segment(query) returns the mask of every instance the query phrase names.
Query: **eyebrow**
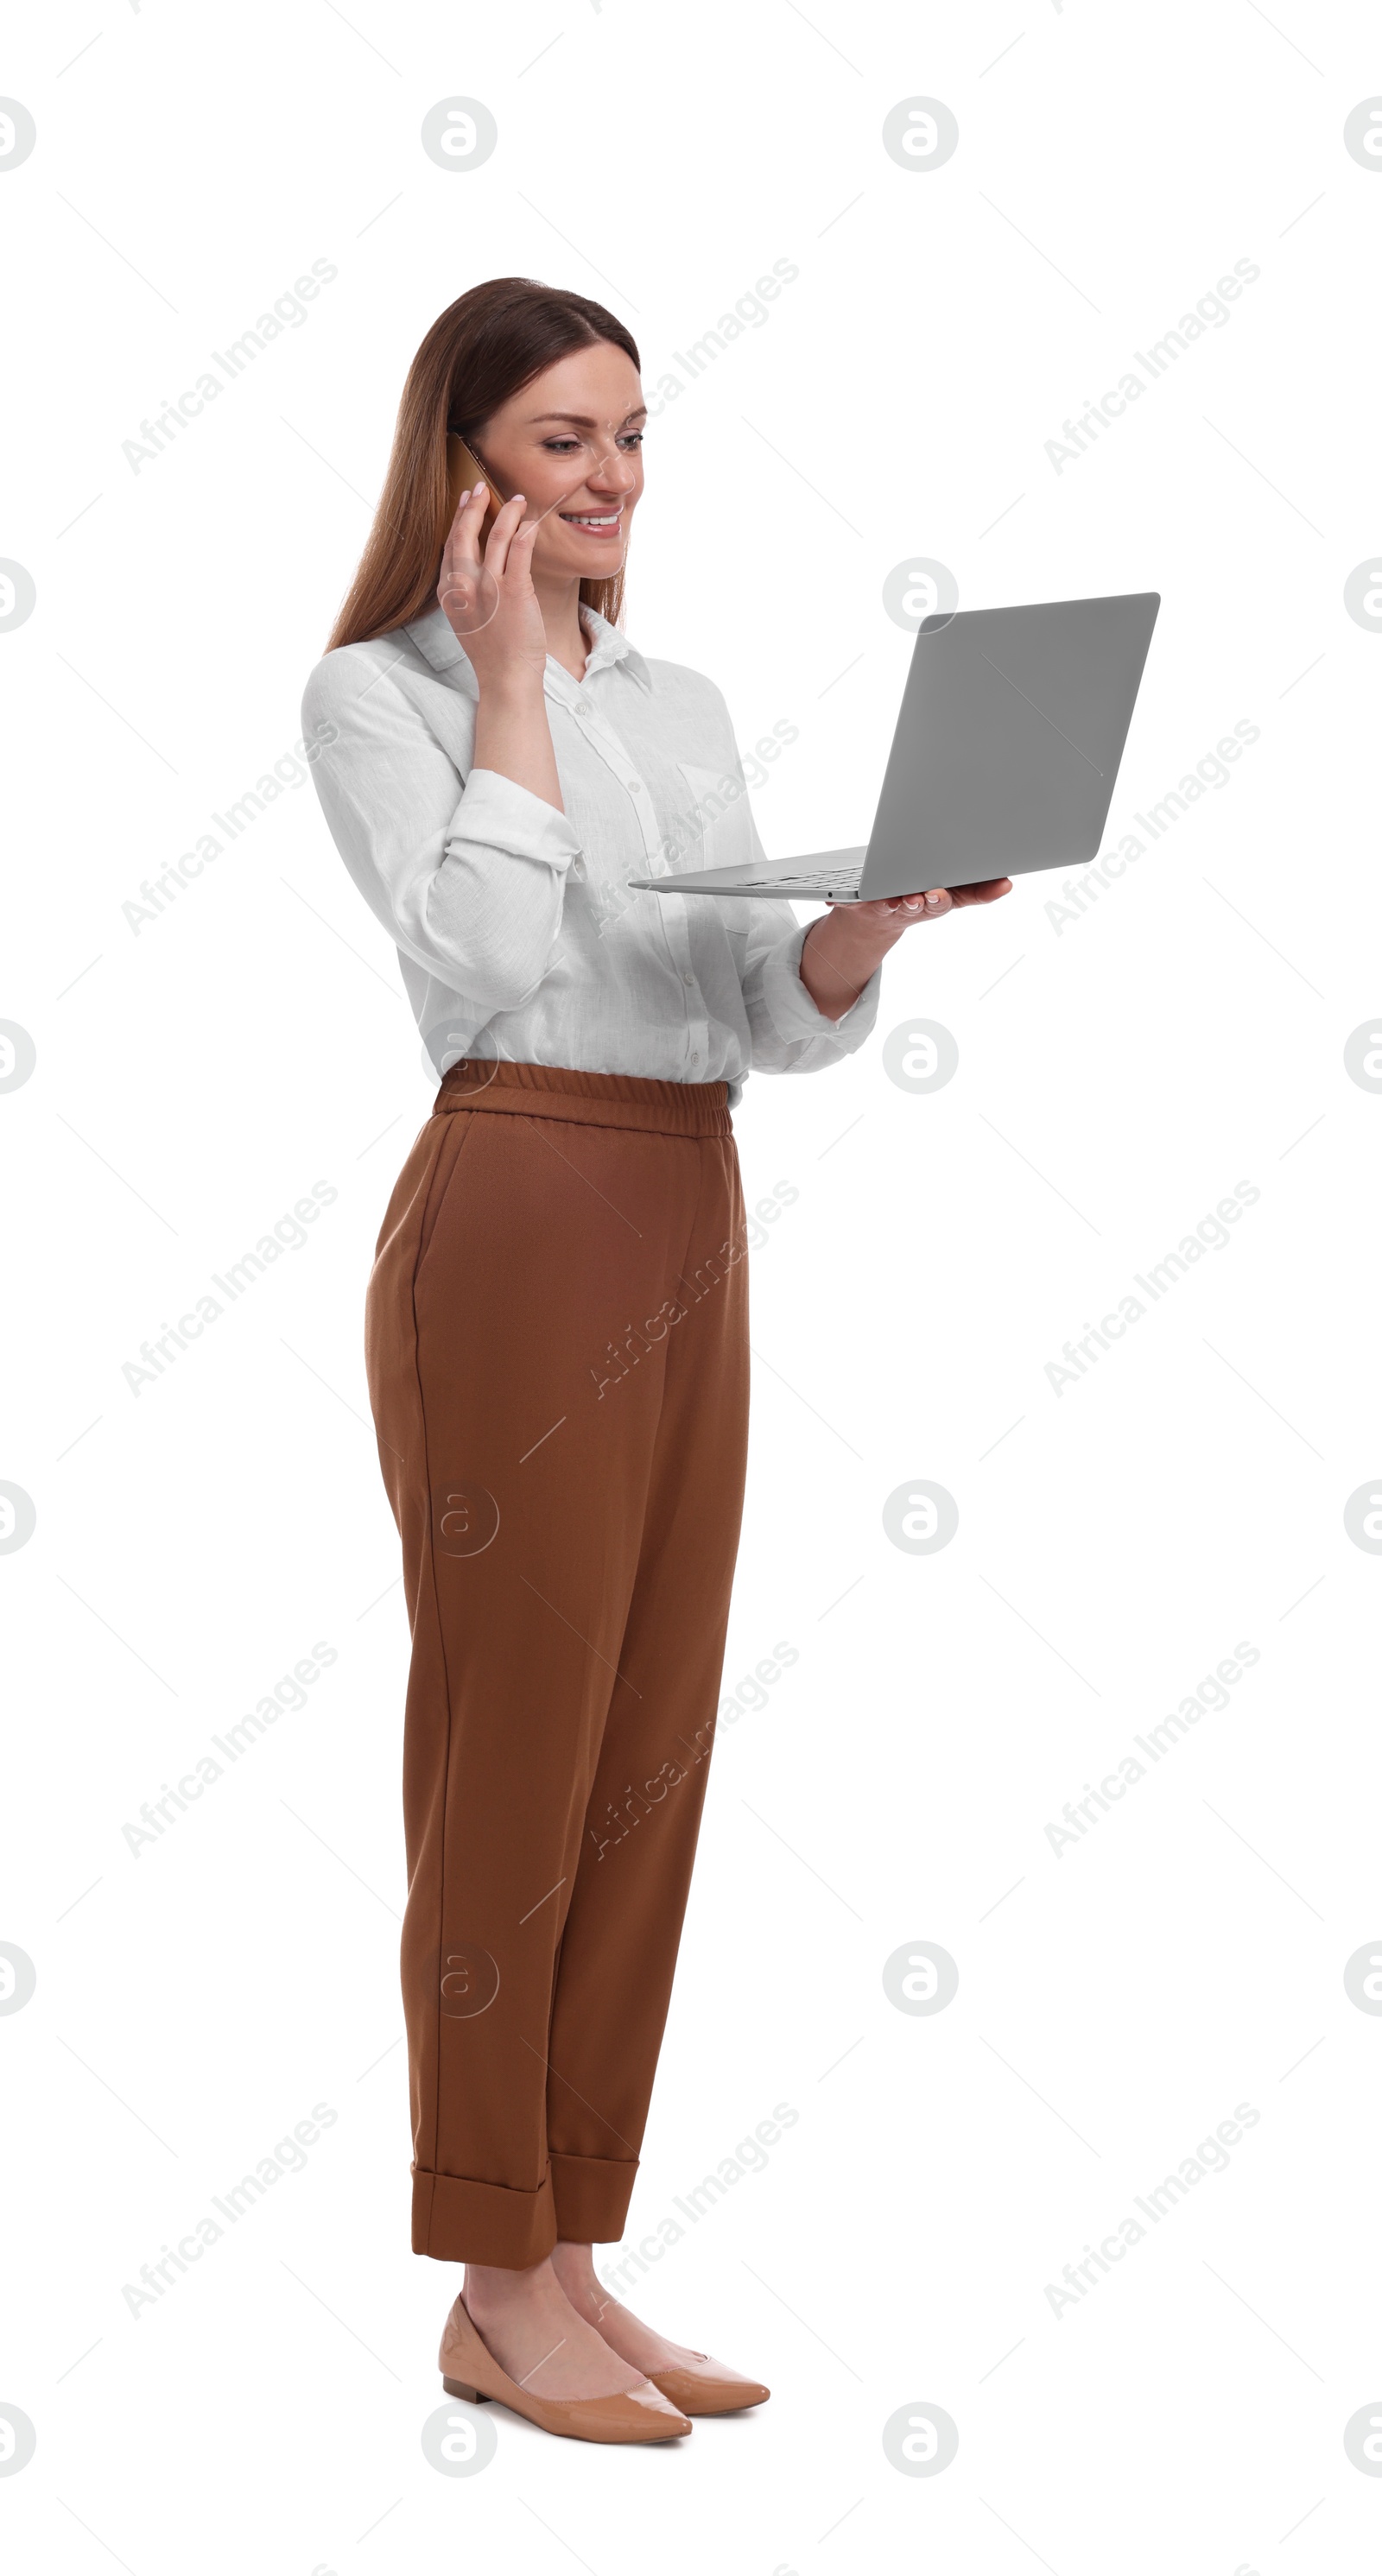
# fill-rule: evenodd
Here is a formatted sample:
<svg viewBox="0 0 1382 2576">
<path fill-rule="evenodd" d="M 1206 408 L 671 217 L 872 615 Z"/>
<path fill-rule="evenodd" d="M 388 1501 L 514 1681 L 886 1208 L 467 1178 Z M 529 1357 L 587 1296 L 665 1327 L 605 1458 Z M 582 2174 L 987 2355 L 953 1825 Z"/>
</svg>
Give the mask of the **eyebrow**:
<svg viewBox="0 0 1382 2576">
<path fill-rule="evenodd" d="M 545 422 L 558 421 L 585 428 L 592 428 L 597 425 L 592 417 L 568 412 L 553 412 L 547 414 L 534 416 L 529 425 L 540 425 Z M 630 422 L 647 416 L 647 405 L 638 405 L 625 414 L 621 426 L 626 426 Z"/>
</svg>

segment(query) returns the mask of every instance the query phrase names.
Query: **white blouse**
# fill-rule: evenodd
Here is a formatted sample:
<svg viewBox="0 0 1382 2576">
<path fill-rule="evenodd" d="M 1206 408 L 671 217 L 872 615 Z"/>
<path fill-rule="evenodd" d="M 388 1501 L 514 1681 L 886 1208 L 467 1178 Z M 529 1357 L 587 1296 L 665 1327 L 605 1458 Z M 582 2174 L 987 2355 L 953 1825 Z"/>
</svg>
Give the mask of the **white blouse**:
<svg viewBox="0 0 1382 2576">
<path fill-rule="evenodd" d="M 879 974 L 837 1023 L 818 1012 L 798 973 L 804 930 L 786 903 L 630 892 L 629 876 L 763 860 L 726 703 L 711 681 L 675 663 L 646 660 L 617 628 L 583 608 L 591 649 L 581 682 L 549 655 L 544 687 L 565 813 L 495 771 L 472 767 L 478 681 L 440 606 L 401 630 L 329 653 L 311 672 L 302 705 L 315 785 L 336 845 L 360 892 L 396 944 L 405 989 L 436 1072 L 469 1055 L 671 1080 L 727 1080 L 732 1107 L 749 1070 L 812 1072 L 857 1049 L 875 1024 Z"/>
</svg>

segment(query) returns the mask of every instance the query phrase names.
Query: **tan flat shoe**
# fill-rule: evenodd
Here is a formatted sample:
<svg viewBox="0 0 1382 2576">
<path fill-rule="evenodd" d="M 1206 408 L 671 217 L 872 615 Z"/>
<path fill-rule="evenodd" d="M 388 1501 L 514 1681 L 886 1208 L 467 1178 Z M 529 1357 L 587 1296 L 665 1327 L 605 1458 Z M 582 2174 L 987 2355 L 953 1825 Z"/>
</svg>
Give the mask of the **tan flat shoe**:
<svg viewBox="0 0 1382 2576">
<path fill-rule="evenodd" d="M 764 2385 L 740 2376 L 707 2355 L 699 2354 L 691 2362 L 649 2374 L 655 2387 L 687 2416 L 720 2414 L 750 2408 L 768 2400 L 771 2391 Z"/>
<path fill-rule="evenodd" d="M 599 2443 L 639 2443 L 665 2441 L 690 2433 L 692 2423 L 652 2383 L 645 2381 L 641 2389 L 586 2399 L 539 2398 L 509 2378 L 488 2349 L 468 2313 L 462 2297 L 458 2296 L 448 2317 L 441 2342 L 439 2364 L 446 2393 L 470 2402 L 499 2401 L 549 2433 Z"/>
</svg>

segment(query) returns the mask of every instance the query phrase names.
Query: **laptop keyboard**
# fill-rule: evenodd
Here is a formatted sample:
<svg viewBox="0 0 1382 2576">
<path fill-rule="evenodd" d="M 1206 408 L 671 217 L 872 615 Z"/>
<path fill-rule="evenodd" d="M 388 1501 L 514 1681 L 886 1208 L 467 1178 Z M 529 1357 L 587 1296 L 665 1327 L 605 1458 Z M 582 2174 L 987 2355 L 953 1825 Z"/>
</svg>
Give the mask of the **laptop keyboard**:
<svg viewBox="0 0 1382 2576">
<path fill-rule="evenodd" d="M 797 887 L 823 893 L 836 891 L 857 893 L 862 875 L 862 866 L 794 873 L 785 881 L 781 876 L 757 879 L 748 878 L 741 881 L 745 888 L 772 887 L 788 882 Z"/>
</svg>

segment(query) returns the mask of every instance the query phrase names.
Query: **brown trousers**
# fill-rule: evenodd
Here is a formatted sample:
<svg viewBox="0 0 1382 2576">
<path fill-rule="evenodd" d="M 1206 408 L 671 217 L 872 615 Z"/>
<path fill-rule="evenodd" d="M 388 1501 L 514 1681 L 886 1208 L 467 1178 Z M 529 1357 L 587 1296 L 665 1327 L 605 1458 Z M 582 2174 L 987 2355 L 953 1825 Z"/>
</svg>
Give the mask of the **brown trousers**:
<svg viewBox="0 0 1382 2576">
<path fill-rule="evenodd" d="M 465 1063 L 450 1070 L 393 1190 L 367 1296 L 366 1359 L 382 1469 L 401 1537 L 413 1645 L 405 1720 L 404 1801 L 409 1888 L 401 1947 L 413 2125 L 413 2249 L 443 2259 L 525 2268 L 563 2239 L 606 2242 L 622 2236 L 672 1983 L 711 1750 L 743 1496 L 748 1394 L 746 1227 L 725 1083 L 687 1084 L 525 1065 Z"/>
</svg>

